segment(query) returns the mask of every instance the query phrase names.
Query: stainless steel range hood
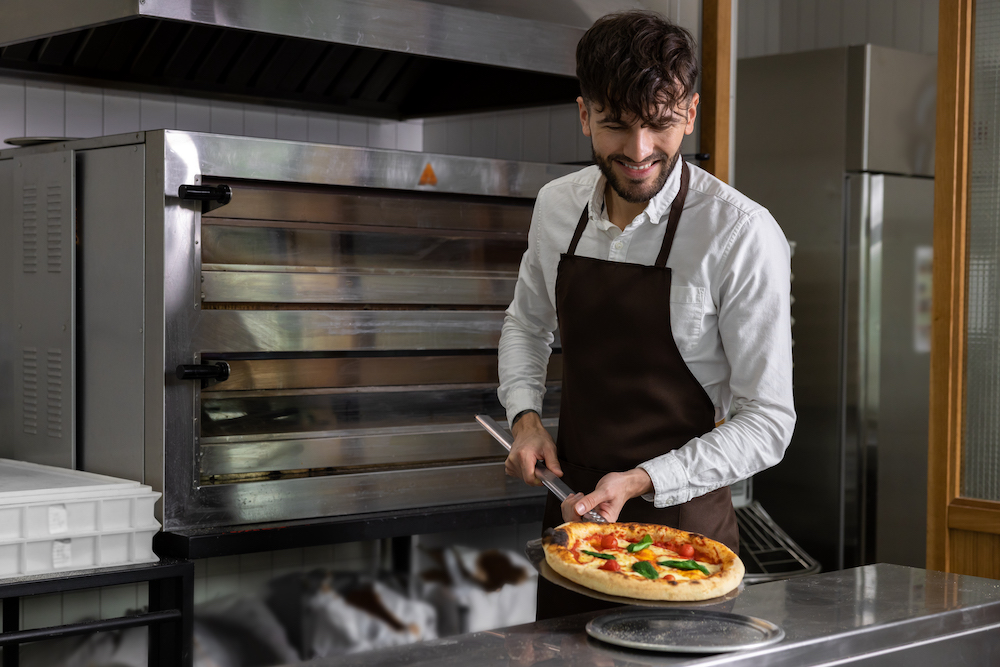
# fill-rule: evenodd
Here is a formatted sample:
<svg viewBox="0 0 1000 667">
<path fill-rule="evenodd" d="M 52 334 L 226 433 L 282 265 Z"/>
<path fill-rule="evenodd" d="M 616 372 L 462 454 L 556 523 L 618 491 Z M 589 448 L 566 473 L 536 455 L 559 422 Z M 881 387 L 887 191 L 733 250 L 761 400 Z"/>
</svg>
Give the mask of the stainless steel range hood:
<svg viewBox="0 0 1000 667">
<path fill-rule="evenodd" d="M 584 31 L 578 27 L 413 0 L 300 0 L 291 3 L 260 0 L 66 0 L 42 6 L 34 0 L 6 0 L 0 25 L 0 74 L 5 70 L 134 89 L 160 90 L 386 117 L 402 118 L 564 102 L 577 96 L 574 64 L 575 46 Z"/>
</svg>

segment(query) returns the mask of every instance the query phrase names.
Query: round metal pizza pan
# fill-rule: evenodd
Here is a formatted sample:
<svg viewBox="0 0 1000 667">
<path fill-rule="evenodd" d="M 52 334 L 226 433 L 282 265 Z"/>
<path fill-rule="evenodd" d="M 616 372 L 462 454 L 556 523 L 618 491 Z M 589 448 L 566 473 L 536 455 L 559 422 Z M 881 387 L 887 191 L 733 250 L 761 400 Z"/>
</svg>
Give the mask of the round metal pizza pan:
<svg viewBox="0 0 1000 667">
<path fill-rule="evenodd" d="M 679 609 L 635 609 L 600 615 L 587 623 L 586 632 L 592 637 L 604 642 L 628 648 L 666 652 L 695 653 L 722 653 L 762 647 L 781 641 L 785 632 L 778 626 L 766 620 L 738 614 L 701 609 Z"/>
<path fill-rule="evenodd" d="M 720 604 L 736 598 L 745 586 L 741 583 L 737 588 L 722 596 L 698 601 L 673 601 L 651 600 L 611 595 L 596 591 L 569 580 L 553 570 L 544 559 L 533 563 L 541 576 L 550 582 L 572 591 L 585 596 L 618 604 L 662 608 L 683 608 L 712 606 Z"/>
</svg>

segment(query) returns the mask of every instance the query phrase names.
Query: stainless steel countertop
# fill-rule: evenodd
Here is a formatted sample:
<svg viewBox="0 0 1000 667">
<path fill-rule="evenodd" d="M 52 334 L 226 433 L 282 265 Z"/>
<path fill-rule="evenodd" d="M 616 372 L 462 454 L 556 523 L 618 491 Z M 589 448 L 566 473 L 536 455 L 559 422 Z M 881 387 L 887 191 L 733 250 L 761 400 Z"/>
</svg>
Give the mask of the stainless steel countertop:
<svg viewBox="0 0 1000 667">
<path fill-rule="evenodd" d="M 1000 665 L 1000 581 L 884 564 L 876 565 L 750 586 L 730 602 L 706 608 L 763 618 L 781 626 L 787 635 L 780 643 L 766 648 L 737 653 L 710 655 L 657 653 L 617 648 L 589 638 L 584 630 L 587 621 L 600 613 L 586 614 L 348 656 L 316 660 L 308 664 L 353 667 L 377 665 L 422 666 L 530 666 L 611 667 L 677 665 L 777 666 L 828 665 Z"/>
</svg>

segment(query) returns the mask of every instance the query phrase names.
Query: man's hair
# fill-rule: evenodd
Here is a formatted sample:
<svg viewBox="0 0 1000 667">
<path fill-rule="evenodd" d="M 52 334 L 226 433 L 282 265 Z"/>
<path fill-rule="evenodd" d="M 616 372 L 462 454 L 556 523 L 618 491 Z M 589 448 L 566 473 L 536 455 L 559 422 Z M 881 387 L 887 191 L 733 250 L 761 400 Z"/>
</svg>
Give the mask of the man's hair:
<svg viewBox="0 0 1000 667">
<path fill-rule="evenodd" d="M 653 12 L 634 10 L 613 13 L 598 19 L 579 41 L 576 52 L 577 72 L 583 98 L 588 105 L 595 104 L 600 112 L 608 110 L 612 118 L 633 117 L 647 123 L 660 124 L 671 119 L 662 114 L 686 105 L 693 93 L 699 71 L 694 39 L 688 31 Z"/>
</svg>

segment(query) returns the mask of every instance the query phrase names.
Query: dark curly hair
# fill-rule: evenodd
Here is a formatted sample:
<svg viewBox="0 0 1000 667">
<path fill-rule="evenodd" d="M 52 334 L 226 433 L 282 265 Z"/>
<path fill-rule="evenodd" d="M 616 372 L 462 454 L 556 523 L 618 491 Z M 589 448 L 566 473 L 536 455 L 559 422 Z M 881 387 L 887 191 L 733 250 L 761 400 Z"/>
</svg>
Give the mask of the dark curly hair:
<svg viewBox="0 0 1000 667">
<path fill-rule="evenodd" d="M 579 41 L 576 52 L 577 72 L 583 98 L 588 105 L 595 105 L 599 111 L 609 110 L 612 118 L 632 117 L 649 124 L 663 124 L 669 121 L 673 110 L 678 107 L 684 108 L 691 98 L 699 72 L 694 39 L 688 31 L 653 12 L 637 10 L 612 13 L 598 19 Z"/>
</svg>

